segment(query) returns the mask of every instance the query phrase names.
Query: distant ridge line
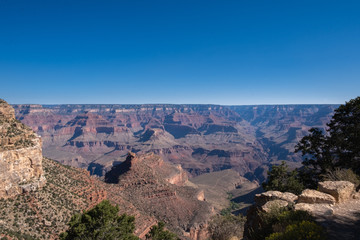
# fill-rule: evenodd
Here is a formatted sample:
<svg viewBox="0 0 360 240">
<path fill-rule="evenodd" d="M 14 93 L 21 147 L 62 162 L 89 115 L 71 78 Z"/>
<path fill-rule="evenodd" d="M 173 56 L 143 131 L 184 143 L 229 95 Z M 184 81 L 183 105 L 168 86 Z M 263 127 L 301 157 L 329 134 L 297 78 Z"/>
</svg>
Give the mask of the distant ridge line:
<svg viewBox="0 0 360 240">
<path fill-rule="evenodd" d="M 105 107 L 131 107 L 135 108 L 146 107 L 231 107 L 260 107 L 266 106 L 270 107 L 272 106 L 276 107 L 281 106 L 339 106 L 342 104 L 255 104 L 233 105 L 210 104 L 10 104 L 13 106 L 39 106 L 47 108 L 62 107 L 77 107 L 81 106 L 92 107 L 100 107 L 98 106 Z"/>
</svg>

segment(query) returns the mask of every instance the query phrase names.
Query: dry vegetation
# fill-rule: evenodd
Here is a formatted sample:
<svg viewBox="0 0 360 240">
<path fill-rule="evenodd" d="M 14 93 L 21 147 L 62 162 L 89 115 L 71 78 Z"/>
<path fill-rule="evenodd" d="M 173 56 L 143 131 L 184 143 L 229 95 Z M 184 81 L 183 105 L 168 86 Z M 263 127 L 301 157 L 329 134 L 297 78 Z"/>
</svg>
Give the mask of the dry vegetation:
<svg viewBox="0 0 360 240">
<path fill-rule="evenodd" d="M 0 119 L 0 131 L 1 135 L 0 140 L 0 150 L 9 150 L 21 148 L 34 146 L 35 145 L 33 141 L 36 137 L 31 129 L 19 121 L 15 119 Z"/>
<path fill-rule="evenodd" d="M 63 231 L 66 227 L 65 225 L 73 214 L 90 207 L 97 203 L 100 199 L 94 199 L 94 192 L 101 192 L 96 187 L 92 179 L 86 172 L 82 170 L 64 166 L 48 159 L 44 158 L 43 165 L 47 183 L 45 187 L 39 191 L 20 195 L 13 199 L 4 200 L 0 200 L 0 232 L 8 236 L 14 237 L 18 239 L 53 239 L 57 237 L 58 233 Z"/>
</svg>

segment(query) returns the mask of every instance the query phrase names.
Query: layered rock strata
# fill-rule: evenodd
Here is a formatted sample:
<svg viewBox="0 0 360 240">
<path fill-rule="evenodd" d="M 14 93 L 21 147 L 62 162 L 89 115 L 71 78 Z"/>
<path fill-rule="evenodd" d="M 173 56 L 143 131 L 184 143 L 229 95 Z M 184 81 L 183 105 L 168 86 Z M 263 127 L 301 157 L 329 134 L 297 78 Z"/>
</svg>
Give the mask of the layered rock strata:
<svg viewBox="0 0 360 240">
<path fill-rule="evenodd" d="M 44 185 L 46 181 L 43 175 L 42 162 L 42 145 L 41 138 L 35 134 L 32 130 L 17 120 L 15 118 L 14 110 L 8 103 L 3 100 L 0 100 L 0 198 L 7 198 L 16 196 L 18 194 L 25 192 L 33 191 Z"/>
<path fill-rule="evenodd" d="M 181 167 L 173 165 L 164 161 L 161 157 L 151 153 L 139 155 L 130 152 L 124 162 L 112 168 L 105 176 L 105 181 L 117 189 L 124 199 L 132 202 L 136 208 L 165 222 L 169 228 L 187 239 L 196 240 L 204 240 L 208 238 L 207 221 L 213 213 L 210 204 L 205 201 L 204 191 L 190 187 L 186 173 Z"/>
<path fill-rule="evenodd" d="M 93 174 L 102 176 L 115 165 L 125 158 L 128 151 L 143 153 L 152 152 L 175 164 L 179 164 L 193 176 L 229 169 L 233 169 L 246 178 L 260 182 L 265 180 L 268 167 L 278 160 L 287 160 L 292 167 L 297 167 L 297 162 L 302 162 L 301 153 L 294 153 L 294 147 L 299 140 L 308 133 L 308 129 L 315 127 L 324 129 L 337 105 L 284 105 L 262 106 L 234 106 L 204 105 L 171 105 L 167 104 L 133 105 L 75 105 L 14 105 L 16 115 L 19 120 L 33 128 L 43 139 L 43 152 L 45 156 L 58 161 L 64 164 L 88 169 Z"/>
</svg>

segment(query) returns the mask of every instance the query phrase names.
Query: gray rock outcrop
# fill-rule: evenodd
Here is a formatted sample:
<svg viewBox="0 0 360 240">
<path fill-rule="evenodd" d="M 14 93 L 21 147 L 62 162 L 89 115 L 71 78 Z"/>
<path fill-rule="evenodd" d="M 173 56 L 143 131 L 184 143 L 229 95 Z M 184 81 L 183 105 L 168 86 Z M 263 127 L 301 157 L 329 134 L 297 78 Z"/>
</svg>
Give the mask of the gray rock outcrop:
<svg viewBox="0 0 360 240">
<path fill-rule="evenodd" d="M 291 207 L 289 209 L 306 211 L 312 215 L 318 222 L 324 226 L 329 234 L 329 239 L 358 239 L 358 224 L 360 221 L 360 192 L 355 192 L 354 184 L 346 181 L 327 181 L 319 183 L 319 191 L 308 189 L 305 190 L 298 196 L 291 193 L 284 193 L 277 191 L 270 191 L 255 195 L 255 204 L 250 207 L 247 213 L 247 221 L 245 224 L 244 239 L 248 239 L 252 231 L 256 230 L 261 224 L 260 214 L 268 212 L 275 208 Z"/>
</svg>

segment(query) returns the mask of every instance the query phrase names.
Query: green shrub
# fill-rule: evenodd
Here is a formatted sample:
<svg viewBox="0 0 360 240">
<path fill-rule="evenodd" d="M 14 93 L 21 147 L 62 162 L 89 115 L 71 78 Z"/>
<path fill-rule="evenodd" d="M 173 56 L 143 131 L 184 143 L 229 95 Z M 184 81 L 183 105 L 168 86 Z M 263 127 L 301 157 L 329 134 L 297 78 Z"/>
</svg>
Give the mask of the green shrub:
<svg viewBox="0 0 360 240">
<path fill-rule="evenodd" d="M 229 207 L 226 208 L 221 210 L 220 214 L 223 215 L 223 216 L 232 214 L 232 212 L 240 208 L 240 205 L 239 204 L 235 202 L 230 199 L 230 203 Z"/>
<path fill-rule="evenodd" d="M 288 168 L 287 164 L 283 161 L 280 165 L 273 165 L 270 171 L 268 171 L 268 178 L 267 182 L 263 183 L 262 186 L 266 191 L 274 190 L 284 192 L 290 192 L 298 195 L 299 194 L 304 190 L 304 186 L 301 181 L 298 173 L 296 170 L 290 171 Z"/>
<path fill-rule="evenodd" d="M 277 232 L 270 235 L 270 236 L 265 239 L 267 240 L 325 240 L 326 236 L 324 231 L 322 227 L 318 225 L 314 222 L 306 221 L 302 221 L 302 222 L 294 224 L 288 225 L 285 230 L 284 232 Z"/>
<path fill-rule="evenodd" d="M 176 234 L 164 229 L 165 225 L 165 223 L 164 222 L 160 222 L 156 225 L 152 226 L 150 231 L 149 232 L 146 236 L 146 239 L 151 240 L 177 240 L 179 239 Z"/>
<path fill-rule="evenodd" d="M 270 210 L 268 213 L 264 212 L 259 214 L 260 219 L 260 223 L 258 228 L 250 232 L 251 239 L 256 240 L 262 240 L 274 233 L 281 233 L 285 232 L 287 228 L 291 225 L 298 224 L 304 221 L 308 222 L 312 222 L 315 224 L 313 217 L 308 213 L 304 211 L 295 211 L 290 209 L 284 208 L 275 208 Z"/>
<path fill-rule="evenodd" d="M 76 214 L 73 216 L 68 224 L 70 228 L 65 232 L 61 234 L 60 239 L 65 240 L 92 240 L 103 239 L 134 240 L 139 240 L 133 233 L 135 229 L 135 223 L 134 225 L 135 217 L 124 214 L 120 216 L 118 214 L 119 209 L 118 206 L 112 206 L 108 200 L 104 200 L 92 209 L 81 214 Z"/>
<path fill-rule="evenodd" d="M 289 225 L 302 221 L 314 221 L 313 217 L 307 212 L 305 211 L 284 211 L 275 217 L 275 220 L 272 226 L 272 230 L 275 232 L 280 232 L 285 231 L 285 230 Z"/>
</svg>

